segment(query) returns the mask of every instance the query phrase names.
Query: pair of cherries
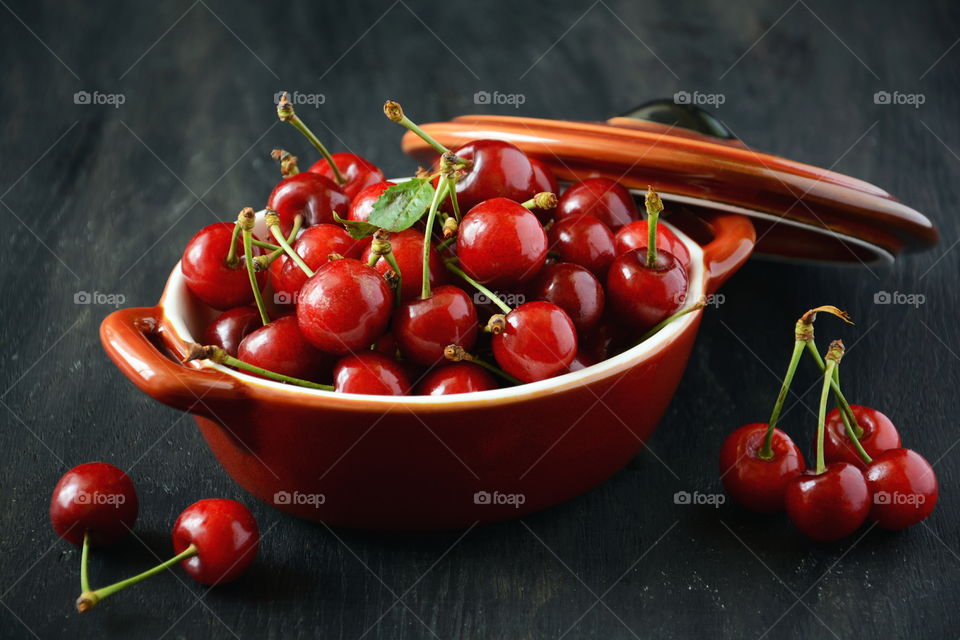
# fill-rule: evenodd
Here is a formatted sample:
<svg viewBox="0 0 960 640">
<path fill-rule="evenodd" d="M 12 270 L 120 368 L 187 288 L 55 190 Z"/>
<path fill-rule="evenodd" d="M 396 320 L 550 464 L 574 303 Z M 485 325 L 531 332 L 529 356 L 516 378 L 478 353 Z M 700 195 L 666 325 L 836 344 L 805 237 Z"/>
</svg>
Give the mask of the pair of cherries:
<svg viewBox="0 0 960 640">
<path fill-rule="evenodd" d="M 225 499 L 207 499 L 198 501 L 185 509 L 176 520 L 172 530 L 172 542 L 175 555 L 169 560 L 147 571 L 117 583 L 94 590 L 90 588 L 87 573 L 88 552 L 91 546 L 102 547 L 112 545 L 126 538 L 133 529 L 139 510 L 139 502 L 135 488 L 128 475 L 115 466 L 100 461 L 75 466 L 60 478 L 52 494 L 49 513 L 54 530 L 63 538 L 82 548 L 81 567 L 81 593 L 75 605 L 81 613 L 93 608 L 106 597 L 179 563 L 191 578 L 204 585 L 218 585 L 234 580 L 245 572 L 256 556 L 260 538 L 257 524 L 249 510 L 242 503 Z"/>
<path fill-rule="evenodd" d="M 915 451 L 902 447 L 900 435 L 890 419 L 876 409 L 848 403 L 839 387 L 839 362 L 843 355 L 843 342 L 833 341 L 824 359 L 819 356 L 813 341 L 813 323 L 818 312 L 827 312 L 850 322 L 846 314 L 826 305 L 809 311 L 797 321 L 793 354 L 769 423 L 744 424 L 728 436 L 720 451 L 721 478 L 726 491 L 743 507 L 761 513 L 785 512 L 796 527 L 809 538 L 823 542 L 835 541 L 851 535 L 868 519 L 885 529 L 900 530 L 918 523 L 930 515 L 935 507 L 939 493 L 937 477 L 930 463 Z M 824 372 L 816 444 L 816 466 L 807 470 L 802 453 L 790 437 L 776 426 L 800 358 L 804 351 L 809 352 Z M 825 406 L 832 390 L 839 406 L 828 413 Z"/>
</svg>

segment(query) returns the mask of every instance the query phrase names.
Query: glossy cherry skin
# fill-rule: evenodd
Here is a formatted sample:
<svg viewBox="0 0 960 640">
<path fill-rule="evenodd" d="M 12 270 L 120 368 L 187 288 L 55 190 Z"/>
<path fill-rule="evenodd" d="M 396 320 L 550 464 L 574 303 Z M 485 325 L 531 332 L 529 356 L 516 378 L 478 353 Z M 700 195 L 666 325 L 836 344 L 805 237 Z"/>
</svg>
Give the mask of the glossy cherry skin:
<svg viewBox="0 0 960 640">
<path fill-rule="evenodd" d="M 938 500 L 939 490 L 937 477 L 931 465 L 919 454 L 909 449 L 897 448 L 880 453 L 867 468 L 864 476 L 873 497 L 870 516 L 880 527 L 891 530 L 900 530 L 920 522 L 931 514 Z"/>
<path fill-rule="evenodd" d="M 342 191 L 352 200 L 365 188 L 377 183 L 384 181 L 384 174 L 378 167 L 364 158 L 355 154 L 344 152 L 331 154 L 337 167 L 346 180 L 345 184 L 339 185 Z M 313 164 L 308 171 L 325 177 L 335 184 L 335 174 L 325 158 Z"/>
<path fill-rule="evenodd" d="M 237 354 L 239 360 L 275 373 L 306 380 L 317 381 L 330 369 L 331 358 L 308 342 L 301 332 L 296 317 L 291 314 L 276 319 L 249 334 L 240 344 Z"/>
<path fill-rule="evenodd" d="M 607 299 L 611 308 L 621 320 L 640 332 L 648 330 L 680 309 L 686 297 L 688 281 L 686 270 L 672 254 L 658 250 L 656 264 L 649 268 L 646 263 L 646 251 L 634 250 L 617 257 L 611 265 L 607 278 Z"/>
<path fill-rule="evenodd" d="M 498 140 L 483 139 L 469 142 L 454 151 L 458 157 L 471 163 L 457 184 L 457 199 L 461 211 L 466 211 L 486 200 L 497 198 L 506 198 L 523 203 L 535 194 L 534 168 L 525 153 L 511 143 Z"/>
<path fill-rule="evenodd" d="M 323 223 L 335 223 L 333 212 L 342 218 L 346 217 L 351 199 L 331 180 L 319 174 L 307 171 L 290 176 L 279 182 L 268 197 L 267 207 L 276 211 L 280 217 L 280 225 L 285 236 L 292 228 L 295 216 L 299 213 L 303 215 L 304 224 L 308 226 Z"/>
<path fill-rule="evenodd" d="M 198 551 L 195 555 L 181 561 L 181 565 L 189 576 L 199 583 L 212 586 L 229 582 L 243 574 L 256 557 L 260 539 L 259 528 L 249 509 L 237 501 L 225 499 L 206 499 L 198 501 L 183 511 L 175 522 L 172 532 L 173 546 L 175 554 L 183 553 L 192 543 Z"/>
<path fill-rule="evenodd" d="M 545 162 L 533 157 L 528 157 L 533 169 L 533 193 L 549 192 L 559 196 L 559 186 L 557 180 Z M 554 209 L 543 210 L 535 208 L 531 210 L 538 218 L 544 224 L 554 217 Z"/>
<path fill-rule="evenodd" d="M 251 332 L 262 326 L 260 315 L 257 309 L 251 306 L 244 306 L 231 309 L 219 315 L 206 329 L 203 338 L 203 344 L 219 346 L 232 356 L 236 356 L 240 342 Z"/>
<path fill-rule="evenodd" d="M 575 215 L 586 214 L 592 215 L 606 225 L 614 232 L 639 218 L 639 214 L 636 203 L 628 190 L 619 184 L 606 178 L 591 178 L 570 186 L 559 199 L 556 214 L 558 220 Z"/>
<path fill-rule="evenodd" d="M 636 249 L 646 250 L 648 242 L 648 224 L 646 220 L 638 220 L 624 226 L 614 235 L 615 251 L 617 255 Z M 683 243 L 670 228 L 658 224 L 656 234 L 656 245 L 658 250 L 663 250 L 673 255 L 682 263 L 685 268 L 689 268 L 690 258 L 689 251 Z"/>
<path fill-rule="evenodd" d="M 564 372 L 577 354 L 577 337 L 575 328 L 570 318 L 559 306 L 544 301 L 535 301 L 520 305 L 507 314 L 505 326 L 502 332 L 493 336 L 492 344 L 494 356 L 499 365 L 505 372 L 525 383 L 546 379 Z"/>
<path fill-rule="evenodd" d="M 399 362 L 372 350 L 343 357 L 336 365 L 333 373 L 335 391 L 346 393 L 381 395 L 406 395 L 410 392 L 411 384 L 406 372 Z"/>
<path fill-rule="evenodd" d="M 138 512 L 138 499 L 133 483 L 123 471 L 112 465 L 100 462 L 77 465 L 61 477 L 53 491 L 49 511 L 51 522 L 58 535 L 77 546 L 82 545 L 85 533 L 90 532 L 90 545 L 105 546 L 119 541 L 128 535 L 136 520 Z"/>
<path fill-rule="evenodd" d="M 476 310 L 470 296 L 463 290 L 450 284 L 432 289 L 431 297 L 426 299 L 414 299 L 400 306 L 395 313 L 393 324 L 393 332 L 402 355 L 416 363 L 428 366 L 444 360 L 444 349 L 450 345 L 459 345 L 469 352 L 475 344 L 478 330 Z"/>
<path fill-rule="evenodd" d="M 356 221 L 365 222 L 367 221 L 375 203 L 386 189 L 396 184 L 388 181 L 381 181 L 368 186 L 360 191 L 352 199 L 348 212 L 347 219 Z"/>
<path fill-rule="evenodd" d="M 549 264 L 544 267 L 531 287 L 530 294 L 533 299 L 553 303 L 565 311 L 580 334 L 584 333 L 597 325 L 602 316 L 605 304 L 605 295 L 601 283 L 591 272 L 579 265 L 564 262 Z"/>
<path fill-rule="evenodd" d="M 786 512 L 792 523 L 806 536 L 819 542 L 832 542 L 851 535 L 865 522 L 871 507 L 871 494 L 863 474 L 859 468 L 846 462 L 835 462 L 828 465 L 821 475 L 809 470 L 792 479 L 788 484 L 785 496 Z"/>
<path fill-rule="evenodd" d="M 301 289 L 297 307 L 297 321 L 303 335 L 315 346 L 326 353 L 341 355 L 369 348 L 371 344 L 385 332 L 390 319 L 393 302 L 393 293 L 382 276 L 374 269 L 356 260 L 345 258 L 329 262 L 321 267 L 304 285 Z"/>
<path fill-rule="evenodd" d="M 233 267 L 226 265 L 234 223 L 214 223 L 200 230 L 189 242 L 184 251 L 180 266 L 187 286 L 193 294 L 206 304 L 216 309 L 224 310 L 248 304 L 253 301 L 253 294 L 243 258 L 244 254 L 242 239 L 238 236 L 236 246 L 237 264 Z M 262 272 L 256 275 L 260 287 L 266 282 L 266 273 Z M 262 255 L 262 250 L 256 247 L 252 247 L 252 256 Z"/>
<path fill-rule="evenodd" d="M 315 271 L 329 260 L 330 254 L 335 253 L 350 258 L 359 258 L 363 245 L 351 237 L 341 226 L 332 224 L 319 224 L 307 228 L 299 236 L 293 245 L 295 251 L 311 269 Z M 292 258 L 284 261 L 275 287 L 275 293 L 286 294 L 287 299 L 295 301 L 298 293 L 308 278 L 306 273 Z"/>
<path fill-rule="evenodd" d="M 405 302 L 420 297 L 422 290 L 423 234 L 413 229 L 408 229 L 397 233 L 390 234 L 391 249 L 402 275 L 400 295 L 401 301 Z M 429 269 L 431 286 L 443 284 L 448 280 L 448 273 L 443 264 L 442 259 L 434 246 L 430 246 Z M 386 260 L 381 257 L 375 265 L 375 269 L 381 274 L 387 273 L 391 268 Z M 371 247 L 367 245 L 361 258 L 362 263 L 368 264 L 372 256 Z"/>
<path fill-rule="evenodd" d="M 472 208 L 461 221 L 457 239 L 457 254 L 462 269 L 471 277 L 494 288 L 510 289 L 532 280 L 538 274 L 546 259 L 548 245 L 547 236 L 536 216 L 516 202 L 505 198 L 495 198 L 483 202 Z"/>
<path fill-rule="evenodd" d="M 875 409 L 858 405 L 851 405 L 857 424 L 864 430 L 860 440 L 861 445 L 871 458 L 875 458 L 885 451 L 901 447 L 901 439 L 897 430 L 888 417 Z M 824 447 L 824 456 L 826 461 L 846 461 L 863 469 L 867 467 L 847 435 L 845 427 L 838 409 L 833 409 L 826 415 Z"/>
<path fill-rule="evenodd" d="M 721 448 L 719 457 L 721 480 L 727 493 L 741 506 L 752 511 L 762 513 L 776 513 L 785 510 L 785 495 L 788 484 L 806 469 L 802 452 L 787 434 L 778 428 L 774 428 L 771 446 L 774 455 L 768 460 L 760 458 L 759 453 L 762 447 L 768 423 L 751 423 L 738 428 L 727 437 Z"/>
<path fill-rule="evenodd" d="M 428 373 L 418 385 L 416 393 L 420 395 L 449 395 L 490 390 L 498 388 L 496 380 L 488 371 L 477 365 L 466 362 L 458 362 L 436 368 Z"/>
<path fill-rule="evenodd" d="M 605 279 L 610 266 L 615 258 L 614 237 L 609 228 L 592 215 L 570 216 L 557 221 L 551 228 L 548 236 L 550 251 L 558 255 L 561 261 L 572 263 L 585 267 L 599 279 Z"/>
</svg>

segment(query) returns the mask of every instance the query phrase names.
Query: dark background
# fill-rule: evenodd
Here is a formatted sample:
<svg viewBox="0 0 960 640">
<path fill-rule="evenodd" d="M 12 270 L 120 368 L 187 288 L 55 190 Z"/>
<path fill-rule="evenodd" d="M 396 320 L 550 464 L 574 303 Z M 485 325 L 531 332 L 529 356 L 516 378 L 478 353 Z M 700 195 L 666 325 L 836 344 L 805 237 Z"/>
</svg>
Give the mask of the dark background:
<svg viewBox="0 0 960 640">
<path fill-rule="evenodd" d="M 960 568 L 957 487 L 960 459 L 958 444 L 958 220 L 960 9 L 955 3 L 786 1 L 764 2 L 427 3 L 275 2 L 3 2 L 0 7 L 0 221 L 1 366 L 0 371 L 0 637 L 494 638 L 587 637 L 956 637 Z M 140 394 L 108 361 L 99 345 L 97 327 L 112 306 L 74 304 L 76 291 L 121 294 L 127 306 L 152 305 L 190 235 L 215 219 L 232 220 L 243 205 L 261 206 L 278 176 L 268 150 L 281 145 L 314 158 L 293 128 L 277 125 L 271 97 L 280 89 L 325 95 L 324 105 L 299 111 L 334 148 L 370 156 L 391 175 L 409 174 L 415 166 L 399 151 L 400 130 L 381 115 L 382 100 L 395 97 L 421 122 L 478 112 L 597 120 L 649 99 L 684 90 L 725 95 L 716 116 L 756 148 L 841 171 L 881 185 L 936 221 L 944 235 L 939 247 L 888 266 L 828 267 L 751 262 L 724 288 L 725 304 L 706 313 L 699 342 L 679 391 L 648 449 L 605 485 L 563 506 L 513 522 L 451 534 L 399 536 L 327 529 L 282 515 L 245 495 L 216 464 L 190 419 Z M 880 408 L 896 422 L 907 442 L 937 466 L 942 501 L 929 521 L 897 534 L 867 529 L 836 545 L 810 544 L 780 517 L 756 518 L 733 507 L 674 505 L 675 491 L 719 492 L 716 458 L 723 437 L 739 424 L 766 419 L 790 350 L 792 323 L 802 310 L 828 302 L 851 311 L 857 327 L 821 320 L 821 342 L 840 336 L 852 347 L 844 363 L 846 388 L 852 400 Z M 121 578 L 169 554 L 169 528 L 182 508 L 202 497 L 234 497 L 250 504 L 265 534 L 259 561 L 242 580 L 208 592 L 178 570 L 130 590 L 82 617 L 73 611 L 80 551 L 55 536 L 46 517 L 50 490 L 67 467 L 101 459 L 129 470 L 142 499 L 136 539 L 94 555 L 90 571 L 95 585 Z M 816 377 L 804 367 L 782 424 L 808 449 L 815 423 Z M 477 90 L 523 94 L 523 107 L 474 105 Z M 878 89 L 924 95 L 921 107 L 874 104 Z M 873 304 L 878 291 L 923 294 L 922 306 Z M 124 95 L 122 106 L 74 104 L 75 91 Z"/>
</svg>

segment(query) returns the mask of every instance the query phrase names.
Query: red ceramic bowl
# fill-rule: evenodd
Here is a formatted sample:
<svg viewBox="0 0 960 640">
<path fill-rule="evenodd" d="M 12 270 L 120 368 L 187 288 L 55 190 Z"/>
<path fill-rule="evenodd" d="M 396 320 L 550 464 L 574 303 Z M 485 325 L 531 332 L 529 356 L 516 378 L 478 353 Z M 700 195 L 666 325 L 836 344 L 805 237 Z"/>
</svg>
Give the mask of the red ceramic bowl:
<svg viewBox="0 0 960 640">
<path fill-rule="evenodd" d="M 688 360 L 702 312 L 689 313 L 643 343 L 602 363 L 548 380 L 507 389 L 441 397 L 403 397 L 344 394 L 299 388 L 253 377 L 206 361 L 180 364 L 188 344 L 198 339 L 215 313 L 194 298 L 186 288 L 178 265 L 171 274 L 160 302 L 155 307 L 122 309 L 106 317 L 101 327 L 101 339 L 110 358 L 133 383 L 158 401 L 193 414 L 207 443 L 228 474 L 256 497 L 296 516 L 342 526 L 392 530 L 423 530 L 461 527 L 512 518 L 561 503 L 603 482 L 636 455 L 668 406 Z M 748 257 L 756 240 L 753 225 L 743 216 L 707 214 L 706 222 L 714 237 L 702 247 L 678 231 L 690 251 L 690 299 L 715 291 Z"/>
</svg>

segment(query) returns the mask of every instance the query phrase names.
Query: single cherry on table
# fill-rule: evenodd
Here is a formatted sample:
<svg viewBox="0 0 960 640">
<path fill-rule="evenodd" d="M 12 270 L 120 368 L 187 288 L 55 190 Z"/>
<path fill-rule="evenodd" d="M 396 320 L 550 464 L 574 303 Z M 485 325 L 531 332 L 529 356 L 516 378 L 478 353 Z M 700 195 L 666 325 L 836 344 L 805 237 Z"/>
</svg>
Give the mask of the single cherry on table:
<svg viewBox="0 0 960 640">
<path fill-rule="evenodd" d="M 52 525 L 59 536 L 78 546 L 83 545 L 85 540 L 92 546 L 106 546 L 124 539 L 130 532 L 137 518 L 139 505 L 135 487 L 125 472 L 109 463 L 93 462 L 76 466 L 61 477 L 52 494 L 49 510 L 49 515 Z"/>
</svg>

